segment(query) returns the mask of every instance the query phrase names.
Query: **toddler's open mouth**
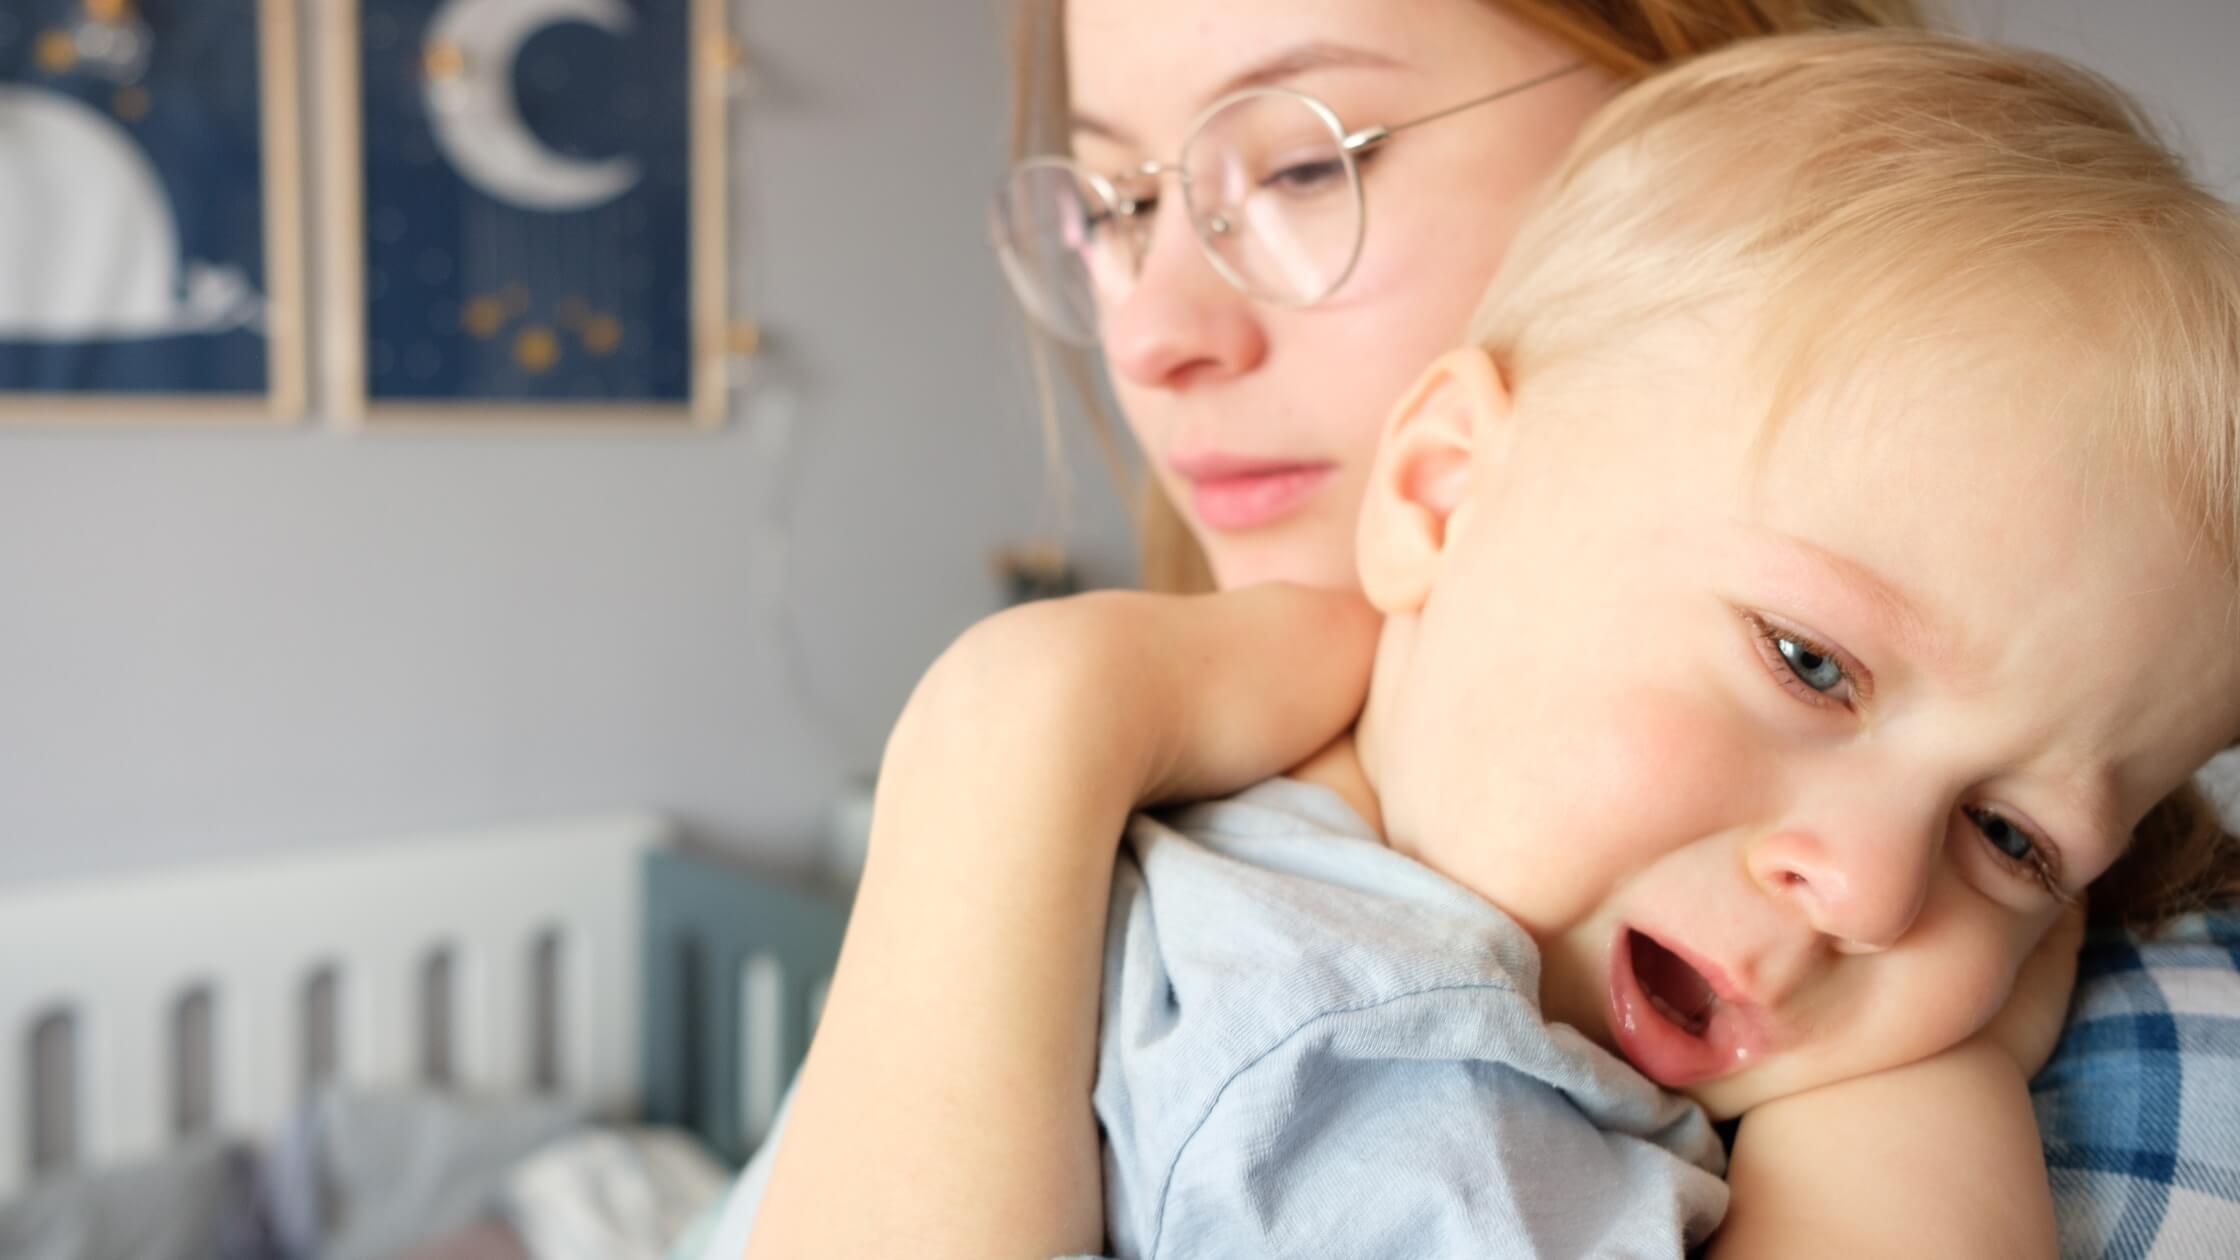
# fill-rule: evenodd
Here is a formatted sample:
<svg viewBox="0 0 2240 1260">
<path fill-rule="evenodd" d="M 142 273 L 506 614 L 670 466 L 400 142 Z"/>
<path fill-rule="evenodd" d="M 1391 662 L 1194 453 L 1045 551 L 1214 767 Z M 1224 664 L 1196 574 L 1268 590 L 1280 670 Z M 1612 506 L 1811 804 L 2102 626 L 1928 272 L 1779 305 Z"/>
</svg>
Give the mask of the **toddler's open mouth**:
<svg viewBox="0 0 2240 1260">
<path fill-rule="evenodd" d="M 1621 929 L 1611 949 L 1609 994 L 1611 1033 L 1624 1057 L 1645 1075 L 1667 1087 L 1676 1088 L 1728 1075 L 1761 1053 L 1766 1041 L 1762 1014 L 1728 986 L 1722 976 L 1656 938 L 1629 926 Z"/>
<path fill-rule="evenodd" d="M 1652 1007 L 1691 1036 L 1702 1036 L 1718 999 L 1710 984 L 1694 967 L 1653 939 L 1635 930 L 1627 934 L 1633 970 Z"/>
</svg>

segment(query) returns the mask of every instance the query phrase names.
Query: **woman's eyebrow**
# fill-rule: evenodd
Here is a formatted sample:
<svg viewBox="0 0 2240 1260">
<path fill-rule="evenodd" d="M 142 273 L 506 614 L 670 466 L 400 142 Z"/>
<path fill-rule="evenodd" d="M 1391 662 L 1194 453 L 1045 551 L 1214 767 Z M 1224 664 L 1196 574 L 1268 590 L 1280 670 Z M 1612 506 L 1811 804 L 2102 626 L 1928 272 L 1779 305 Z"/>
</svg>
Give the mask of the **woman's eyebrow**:
<svg viewBox="0 0 2240 1260">
<path fill-rule="evenodd" d="M 1311 39 L 1291 46 L 1255 62 L 1226 79 L 1203 99 L 1206 105 L 1240 90 L 1280 83 L 1312 71 L 1334 68 L 1401 68 L 1404 63 L 1390 55 L 1356 45 Z M 1070 117 L 1072 134 L 1090 136 L 1124 145 L 1133 144 L 1133 138 L 1115 124 L 1077 109 Z"/>
</svg>

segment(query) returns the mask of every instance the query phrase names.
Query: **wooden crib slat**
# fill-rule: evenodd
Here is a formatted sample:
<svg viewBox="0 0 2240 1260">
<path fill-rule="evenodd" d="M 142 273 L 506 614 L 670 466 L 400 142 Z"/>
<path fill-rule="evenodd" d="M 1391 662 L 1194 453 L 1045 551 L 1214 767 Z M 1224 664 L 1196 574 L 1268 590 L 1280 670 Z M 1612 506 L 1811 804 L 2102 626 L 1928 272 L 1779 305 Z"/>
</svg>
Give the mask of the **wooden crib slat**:
<svg viewBox="0 0 2240 1260">
<path fill-rule="evenodd" d="M 0 991 L 0 1187 L 19 1185 L 28 1180 L 31 1130 L 30 1099 L 34 1029 L 45 1012 L 26 1003 L 20 995 Z"/>
<path fill-rule="evenodd" d="M 217 994 L 217 1071 L 214 1126 L 220 1132 L 261 1133 L 277 1131 L 297 1102 L 300 1080 L 297 1065 L 300 1027 L 289 992 L 289 976 L 270 968 L 242 976 Z"/>
<path fill-rule="evenodd" d="M 105 999 L 88 1001 L 78 1007 L 78 1049 L 83 1072 L 76 1109 L 78 1162 L 82 1166 L 105 1165 L 162 1149 L 169 1144 L 169 1013 L 157 998 L 154 986 L 130 986 Z"/>
<path fill-rule="evenodd" d="M 421 1025 L 418 999 L 420 976 L 418 950 L 367 951 L 361 963 L 352 967 L 350 974 L 363 995 L 364 1012 L 359 1024 L 356 1063 L 350 1079 L 374 1087 L 400 1087 L 416 1082 L 420 1071 Z"/>
<path fill-rule="evenodd" d="M 523 980 L 514 961 L 519 951 L 512 946 L 510 922 L 504 934 L 488 933 L 475 938 L 459 949 L 455 973 L 454 1056 L 462 1085 L 483 1093 L 521 1093 L 523 1082 L 518 1060 L 516 1021 L 523 1007 L 521 989 Z"/>
<path fill-rule="evenodd" d="M 615 957 L 628 957 L 620 947 L 602 948 L 600 940 L 587 936 L 570 940 L 568 960 L 563 968 L 560 1059 L 564 1078 L 575 1088 L 597 1092 L 618 1091 L 627 1095 L 635 1092 L 635 1057 L 626 1063 L 617 1062 L 601 1032 L 601 1021 L 630 1017 L 606 1009 L 599 1000 L 602 987 L 621 983 L 610 973 Z M 632 1043 L 621 1048 L 634 1052 L 636 1048 Z"/>
</svg>

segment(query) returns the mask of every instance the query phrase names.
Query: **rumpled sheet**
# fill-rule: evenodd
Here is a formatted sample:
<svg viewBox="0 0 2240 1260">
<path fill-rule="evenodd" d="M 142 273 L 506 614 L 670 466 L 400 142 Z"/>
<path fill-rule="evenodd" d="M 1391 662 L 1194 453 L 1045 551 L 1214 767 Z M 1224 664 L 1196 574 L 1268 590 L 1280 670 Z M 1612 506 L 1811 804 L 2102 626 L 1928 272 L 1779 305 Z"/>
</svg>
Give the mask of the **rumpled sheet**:
<svg viewBox="0 0 2240 1260">
<path fill-rule="evenodd" d="M 267 1162 L 262 1174 L 266 1212 L 288 1260 L 392 1260 L 410 1247 L 498 1216 L 507 1179 L 514 1169 L 540 1149 L 585 1127 L 588 1119 L 580 1105 L 552 1100 L 483 1097 L 425 1090 L 328 1089 L 313 1095 Z"/>
<path fill-rule="evenodd" d="M 519 1166 L 506 1182 L 506 1214 L 534 1260 L 660 1260 L 708 1207 L 722 1196 L 730 1176 L 692 1136 L 667 1128 L 593 1129 L 553 1143 Z"/>
<path fill-rule="evenodd" d="M 108 1169 L 66 1174 L 42 1183 L 0 1207 L 0 1256 L 10 1260 L 279 1260 L 254 1199 L 252 1152 L 244 1145 L 205 1135 L 156 1157 Z"/>
<path fill-rule="evenodd" d="M 2240 1256 L 2240 983 L 2240 909 L 2190 916 L 2149 942 L 2115 929 L 2094 929 L 2080 957 L 2076 1002 L 2054 1059 L 2033 1083 L 2033 1099 L 2055 1193 L 2064 1260 L 2158 1260 Z"/>
</svg>

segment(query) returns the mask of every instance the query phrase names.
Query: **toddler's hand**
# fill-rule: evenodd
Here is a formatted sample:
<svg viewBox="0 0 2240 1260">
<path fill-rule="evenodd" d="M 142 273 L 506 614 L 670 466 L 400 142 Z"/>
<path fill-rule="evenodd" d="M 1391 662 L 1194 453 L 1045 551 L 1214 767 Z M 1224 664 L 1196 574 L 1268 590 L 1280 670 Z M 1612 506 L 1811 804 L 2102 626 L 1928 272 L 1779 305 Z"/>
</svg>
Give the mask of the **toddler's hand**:
<svg viewBox="0 0 2240 1260">
<path fill-rule="evenodd" d="M 936 662 L 903 714 L 888 759 L 912 746 L 914 735 L 939 731 L 931 742 L 952 759 L 1000 749 L 1027 752 L 1086 795 L 1092 786 L 1136 804 L 1208 797 L 1234 791 L 1300 763 L 1348 728 L 1363 704 L 1379 619 L 1358 595 L 1274 583 L 1199 597 L 1106 591 L 1019 606 L 974 626 Z"/>
<path fill-rule="evenodd" d="M 1983 1034 L 1999 1046 L 2015 1061 L 2025 1079 L 2035 1076 L 2050 1059 L 2063 1029 L 2076 975 L 2079 950 L 2084 936 L 2085 914 L 2082 906 L 2066 909 L 2031 956 L 2025 962 L 2006 1004 Z"/>
</svg>

